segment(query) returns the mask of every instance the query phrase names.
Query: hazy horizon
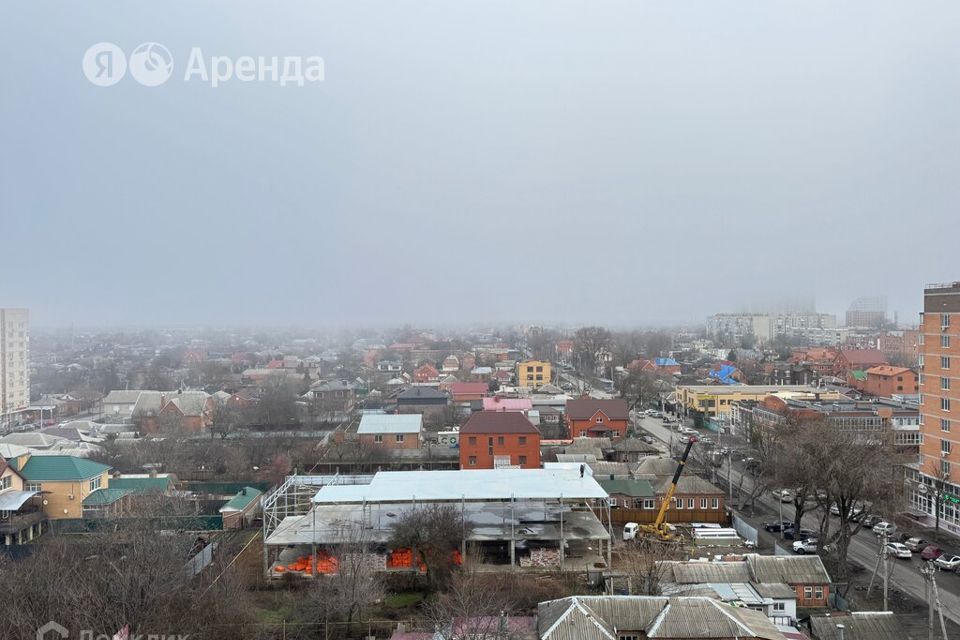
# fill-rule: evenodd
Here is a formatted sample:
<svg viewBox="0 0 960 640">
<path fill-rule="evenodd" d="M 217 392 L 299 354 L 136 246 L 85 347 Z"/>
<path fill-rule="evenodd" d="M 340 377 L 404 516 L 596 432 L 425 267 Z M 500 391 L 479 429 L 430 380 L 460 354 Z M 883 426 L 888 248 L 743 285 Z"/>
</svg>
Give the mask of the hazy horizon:
<svg viewBox="0 0 960 640">
<path fill-rule="evenodd" d="M 8 6 L 0 31 L 0 83 L 0 235 L 6 239 L 0 278 L 0 307 L 28 307 L 35 327 L 348 326 L 527 324 L 654 326 L 702 323 L 710 313 L 737 311 L 771 297 L 815 298 L 818 310 L 842 316 L 852 299 L 883 294 L 902 324 L 916 324 L 925 283 L 960 279 L 955 251 L 960 161 L 959 5 L 955 3 L 795 2 L 525 2 L 261 3 L 244 1 L 152 4 L 20 4 Z M 182 81 L 189 50 L 197 46 L 208 56 L 322 56 L 327 79 L 301 88 L 233 81 L 218 87 Z M 91 85 L 80 68 L 85 50 L 97 42 L 114 42 L 129 54 L 140 42 L 162 42 L 175 60 L 171 81 L 149 89 L 127 78 L 111 88 Z"/>
</svg>

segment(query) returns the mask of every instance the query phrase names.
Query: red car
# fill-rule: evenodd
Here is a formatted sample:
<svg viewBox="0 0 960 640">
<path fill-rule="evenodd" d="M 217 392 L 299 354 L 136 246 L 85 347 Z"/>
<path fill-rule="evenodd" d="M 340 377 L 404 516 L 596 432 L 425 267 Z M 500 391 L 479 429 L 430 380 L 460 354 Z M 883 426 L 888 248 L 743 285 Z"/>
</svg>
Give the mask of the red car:
<svg viewBox="0 0 960 640">
<path fill-rule="evenodd" d="M 941 549 L 935 545 L 928 545 L 922 550 L 921 554 L 921 558 L 925 561 L 930 561 L 935 560 L 940 557 L 943 553 L 942 549 Z"/>
</svg>

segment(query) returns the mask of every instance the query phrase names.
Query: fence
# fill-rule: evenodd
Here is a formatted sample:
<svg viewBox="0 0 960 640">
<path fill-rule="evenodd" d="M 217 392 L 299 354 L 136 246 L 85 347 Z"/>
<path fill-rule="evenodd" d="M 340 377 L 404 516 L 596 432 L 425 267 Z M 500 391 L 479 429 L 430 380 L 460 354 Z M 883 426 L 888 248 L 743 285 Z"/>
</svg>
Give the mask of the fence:
<svg viewBox="0 0 960 640">
<path fill-rule="evenodd" d="M 732 523 L 733 527 L 743 539 L 750 541 L 756 544 L 758 540 L 758 530 L 744 520 L 743 520 L 738 514 L 734 513 L 732 515 Z"/>
<path fill-rule="evenodd" d="M 218 515 L 170 516 L 146 518 L 103 518 L 59 519 L 50 521 L 51 531 L 60 534 L 80 534 L 91 533 L 102 530 L 108 530 L 133 524 L 147 527 L 154 530 L 193 531 L 211 531 L 223 529 L 222 516 Z"/>
<path fill-rule="evenodd" d="M 706 523 L 727 524 L 726 512 L 721 509 L 712 510 L 688 509 L 680 510 L 672 509 L 667 512 L 666 520 L 672 524 L 682 524 L 695 522 L 700 523 Z M 651 523 L 656 519 L 658 510 L 649 509 L 614 508 L 610 511 L 612 524 L 623 524 L 629 522 L 636 522 L 640 524 Z"/>
</svg>

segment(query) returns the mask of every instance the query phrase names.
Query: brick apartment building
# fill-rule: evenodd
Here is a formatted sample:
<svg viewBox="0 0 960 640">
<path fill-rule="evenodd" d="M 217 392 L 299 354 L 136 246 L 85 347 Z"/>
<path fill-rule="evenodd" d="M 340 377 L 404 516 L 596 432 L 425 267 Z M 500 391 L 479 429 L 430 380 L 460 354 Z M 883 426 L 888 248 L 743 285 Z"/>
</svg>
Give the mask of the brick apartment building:
<svg viewBox="0 0 960 640">
<path fill-rule="evenodd" d="M 920 409 L 922 441 L 918 468 L 908 469 L 907 492 L 909 508 L 923 516 L 931 527 L 935 519 L 934 510 L 939 501 L 941 526 L 954 534 L 960 534 L 960 509 L 954 499 L 960 499 L 960 281 L 951 283 L 930 285 L 924 289 L 924 307 L 921 315 L 920 356 L 919 364 L 920 372 L 919 385 L 921 397 Z M 940 489 L 949 499 L 936 500 Z"/>
<path fill-rule="evenodd" d="M 864 373 L 866 378 L 856 386 L 862 391 L 873 396 L 890 398 L 895 395 L 916 395 L 919 391 L 919 378 L 917 373 L 909 368 L 885 365 L 868 368 Z"/>
<path fill-rule="evenodd" d="M 461 469 L 492 469 L 501 466 L 518 466 L 522 468 L 536 469 L 540 467 L 540 433 L 523 413 L 510 411 L 481 411 L 473 414 L 460 430 L 460 461 Z"/>
<path fill-rule="evenodd" d="M 369 413 L 363 415 L 357 430 L 361 444 L 368 446 L 375 446 L 387 449 L 418 449 L 422 443 L 423 416 L 419 414 L 377 414 Z"/>
</svg>

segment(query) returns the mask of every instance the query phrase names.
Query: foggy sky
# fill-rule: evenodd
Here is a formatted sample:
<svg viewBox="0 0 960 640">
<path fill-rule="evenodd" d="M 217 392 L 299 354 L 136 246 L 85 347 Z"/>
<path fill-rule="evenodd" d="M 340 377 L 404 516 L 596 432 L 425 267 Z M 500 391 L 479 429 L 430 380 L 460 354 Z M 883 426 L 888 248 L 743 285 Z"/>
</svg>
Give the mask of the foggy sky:
<svg viewBox="0 0 960 640">
<path fill-rule="evenodd" d="M 924 283 L 960 278 L 957 248 L 960 153 L 960 6 L 956 2 L 592 1 L 545 0 L 272 2 L 7 2 L 0 26 L 0 306 L 27 306 L 38 325 L 216 323 L 301 324 L 506 321 L 625 324 L 701 321 L 707 313 L 745 308 L 758 296 L 815 296 L 821 310 L 841 313 L 857 295 L 883 294 L 904 321 L 916 319 Z M 211 55 L 320 55 L 326 62 L 326 82 L 301 88 L 232 81 L 218 88 L 182 79 L 191 46 Z M 112 88 L 95 87 L 80 72 L 86 47 L 105 40 L 129 51 L 142 42 L 159 41 L 174 53 L 175 74 L 164 86 L 146 89 L 128 77 Z"/>
</svg>

